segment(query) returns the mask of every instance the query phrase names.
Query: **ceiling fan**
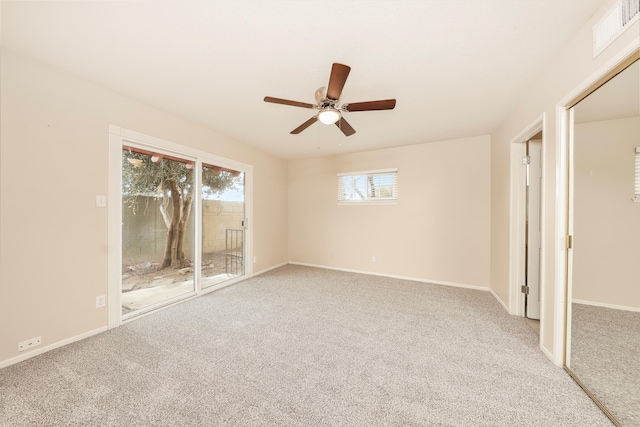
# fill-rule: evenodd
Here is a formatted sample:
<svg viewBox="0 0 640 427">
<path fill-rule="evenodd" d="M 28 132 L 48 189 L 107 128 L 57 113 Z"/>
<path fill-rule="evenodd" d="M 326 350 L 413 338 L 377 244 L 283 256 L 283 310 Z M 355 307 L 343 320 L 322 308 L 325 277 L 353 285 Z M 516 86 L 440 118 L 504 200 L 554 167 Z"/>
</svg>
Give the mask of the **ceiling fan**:
<svg viewBox="0 0 640 427">
<path fill-rule="evenodd" d="M 332 67 L 329 82 L 327 87 L 322 87 L 315 91 L 316 104 L 300 102 L 266 96 L 263 101 L 267 102 L 319 110 L 317 114 L 292 131 L 291 134 L 298 134 L 314 123 L 319 120 L 325 124 L 335 124 L 347 136 L 353 135 L 355 131 L 342 116 L 342 112 L 351 112 L 394 109 L 396 103 L 395 99 L 380 100 L 363 102 L 339 104 L 339 100 L 341 93 L 351 69 L 349 66 L 337 63 L 333 63 Z"/>
</svg>

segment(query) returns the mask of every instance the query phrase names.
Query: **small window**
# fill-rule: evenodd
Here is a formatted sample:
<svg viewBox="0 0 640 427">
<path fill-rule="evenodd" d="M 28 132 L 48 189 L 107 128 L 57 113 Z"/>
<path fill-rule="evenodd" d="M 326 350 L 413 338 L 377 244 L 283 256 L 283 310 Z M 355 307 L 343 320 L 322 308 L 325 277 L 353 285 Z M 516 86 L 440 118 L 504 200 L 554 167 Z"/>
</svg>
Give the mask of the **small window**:
<svg viewBox="0 0 640 427">
<path fill-rule="evenodd" d="M 358 204 L 397 204 L 398 183 L 397 180 L 398 168 L 381 170 L 342 173 L 338 174 L 338 194 L 337 201 L 339 205 Z"/>
<path fill-rule="evenodd" d="M 633 197 L 634 202 L 640 203 L 640 147 L 636 147 L 635 150 L 635 184 L 634 199 Z"/>
</svg>

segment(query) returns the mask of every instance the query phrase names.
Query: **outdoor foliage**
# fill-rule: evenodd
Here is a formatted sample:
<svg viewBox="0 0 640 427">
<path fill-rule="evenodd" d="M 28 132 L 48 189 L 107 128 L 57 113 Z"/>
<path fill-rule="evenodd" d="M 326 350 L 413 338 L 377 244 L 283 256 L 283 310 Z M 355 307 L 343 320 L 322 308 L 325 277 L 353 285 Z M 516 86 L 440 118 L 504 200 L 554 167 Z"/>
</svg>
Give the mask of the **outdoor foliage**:
<svg viewBox="0 0 640 427">
<path fill-rule="evenodd" d="M 355 200 L 363 200 L 384 199 L 393 198 L 393 188 L 394 176 L 389 174 L 378 174 L 374 175 L 346 175 L 341 177 L 340 187 L 342 192 L 342 200 L 352 201 Z"/>
<path fill-rule="evenodd" d="M 163 260 L 160 269 L 174 265 L 183 266 L 189 262 L 185 259 L 184 246 L 184 239 L 193 203 L 194 193 L 193 165 L 185 162 L 158 157 L 127 150 L 123 150 L 122 155 L 123 170 L 122 175 L 122 184 L 123 200 L 126 206 L 133 209 L 134 214 L 139 213 L 143 206 L 139 206 L 139 199 L 148 199 L 139 196 L 151 196 L 161 200 L 160 208 L 167 230 Z M 218 168 L 204 166 L 202 172 L 202 180 L 203 192 L 208 195 L 218 195 L 230 189 L 236 189 L 242 185 L 243 175 Z"/>
</svg>

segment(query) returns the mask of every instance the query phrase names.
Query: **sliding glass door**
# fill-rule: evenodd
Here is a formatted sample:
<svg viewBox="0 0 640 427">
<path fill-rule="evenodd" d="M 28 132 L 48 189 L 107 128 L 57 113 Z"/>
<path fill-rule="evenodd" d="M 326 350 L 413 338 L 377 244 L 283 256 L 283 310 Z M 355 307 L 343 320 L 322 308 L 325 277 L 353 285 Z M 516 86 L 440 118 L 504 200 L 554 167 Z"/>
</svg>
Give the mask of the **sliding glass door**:
<svg viewBox="0 0 640 427">
<path fill-rule="evenodd" d="M 109 158 L 110 170 L 108 211 L 109 223 L 109 265 L 108 272 L 109 292 L 108 297 L 109 327 L 115 327 L 135 317 L 178 302 L 234 284 L 253 272 L 253 264 L 246 261 L 253 258 L 252 231 L 247 225 L 252 213 L 253 166 L 127 129 L 112 125 L 109 128 Z"/>
<path fill-rule="evenodd" d="M 122 139 L 120 152 L 121 158 L 121 254 L 120 265 L 113 270 L 119 277 L 120 317 L 126 319 L 198 294 L 203 291 L 210 291 L 232 283 L 246 274 L 247 244 L 247 208 L 246 197 L 248 172 L 230 162 L 217 162 L 197 152 L 188 154 Z"/>
<path fill-rule="evenodd" d="M 245 207 L 245 174 L 239 171 L 208 164 L 202 164 L 201 204 L 202 210 L 202 253 L 201 282 L 203 288 L 213 286 L 234 278 L 244 275 L 245 247 L 244 243 Z"/>
<path fill-rule="evenodd" d="M 195 184 L 193 160 L 165 154 L 135 146 L 123 146 L 122 159 L 122 314 L 142 312 L 195 292 L 194 260 L 195 222 L 192 210 Z"/>
</svg>

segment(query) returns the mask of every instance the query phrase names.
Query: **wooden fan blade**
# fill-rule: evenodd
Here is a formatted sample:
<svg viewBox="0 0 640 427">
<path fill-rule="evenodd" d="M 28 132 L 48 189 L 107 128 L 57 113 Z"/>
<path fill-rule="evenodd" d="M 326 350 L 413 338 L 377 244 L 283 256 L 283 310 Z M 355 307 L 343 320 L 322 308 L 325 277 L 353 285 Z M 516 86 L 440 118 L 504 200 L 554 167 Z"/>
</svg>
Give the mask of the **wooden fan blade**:
<svg viewBox="0 0 640 427">
<path fill-rule="evenodd" d="M 315 116 L 314 116 L 292 131 L 291 130 L 290 134 L 298 134 L 317 121 L 317 117 Z"/>
<path fill-rule="evenodd" d="M 347 137 L 352 135 L 356 132 L 346 120 L 343 117 L 335 123 L 336 125 Z"/>
<path fill-rule="evenodd" d="M 389 110 L 394 109 L 396 103 L 396 99 L 386 99 L 388 100 L 383 100 L 363 102 L 344 104 L 343 108 L 350 112 L 364 111 L 381 110 Z"/>
<path fill-rule="evenodd" d="M 333 63 L 330 78 L 328 85 L 327 92 L 327 98 L 334 100 L 338 100 L 339 99 L 344 86 L 348 76 L 351 69 L 350 67 L 339 63 Z"/>
<path fill-rule="evenodd" d="M 300 102 L 266 96 L 264 99 L 265 102 L 287 105 L 305 108 L 315 108 L 316 106 L 312 104 Z"/>
</svg>

